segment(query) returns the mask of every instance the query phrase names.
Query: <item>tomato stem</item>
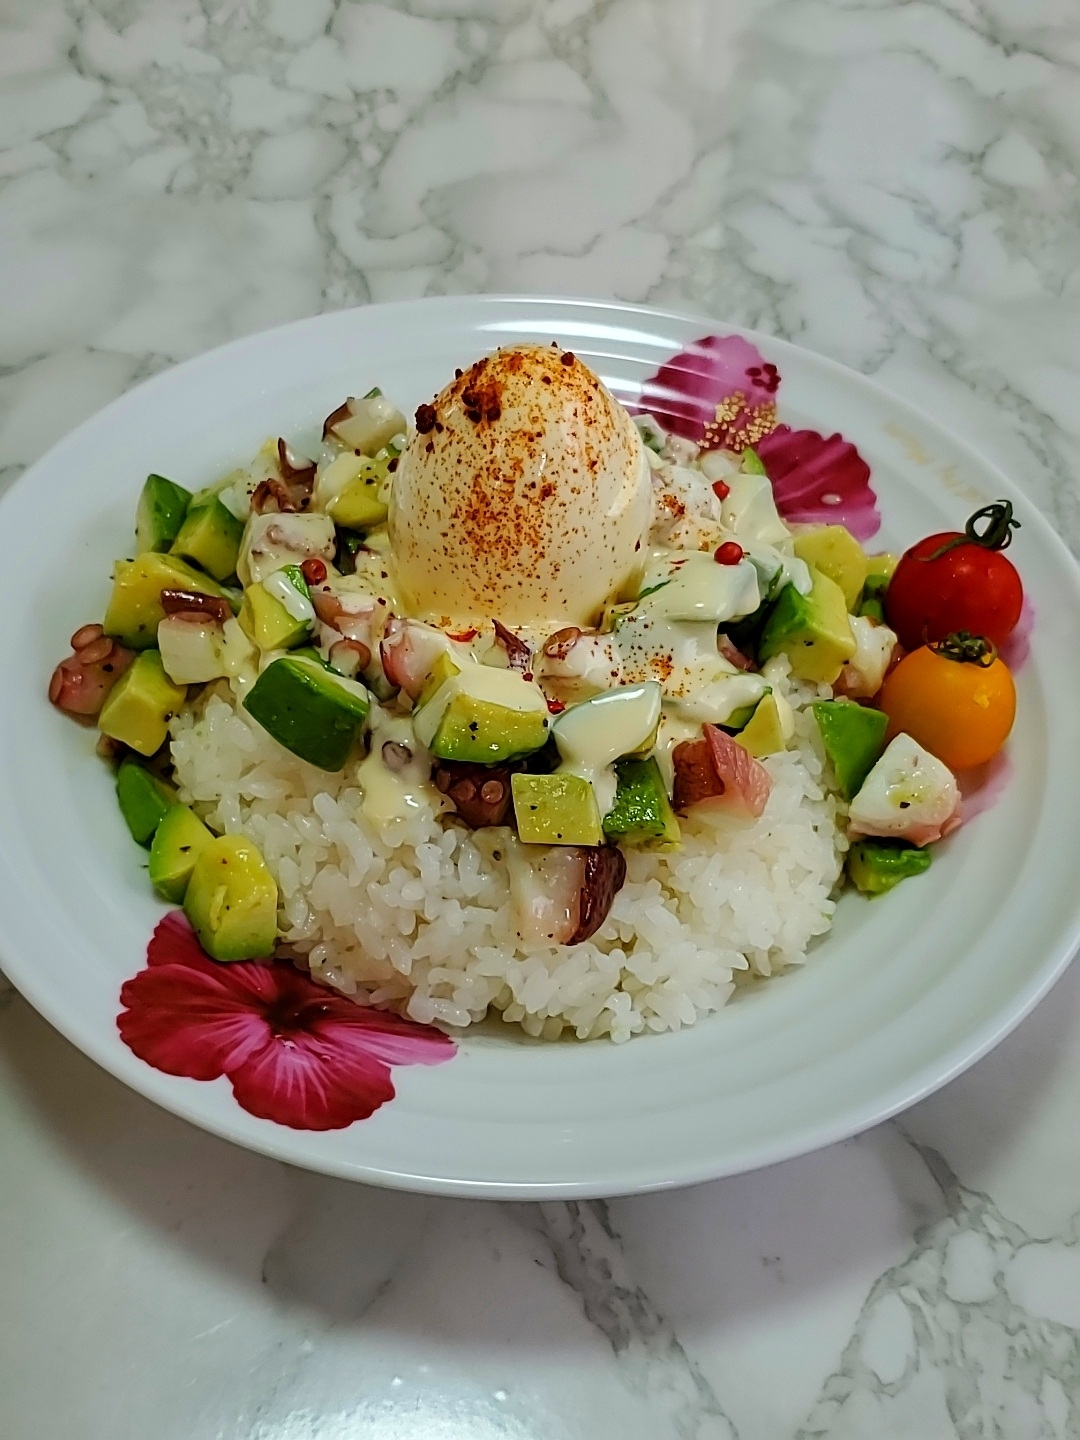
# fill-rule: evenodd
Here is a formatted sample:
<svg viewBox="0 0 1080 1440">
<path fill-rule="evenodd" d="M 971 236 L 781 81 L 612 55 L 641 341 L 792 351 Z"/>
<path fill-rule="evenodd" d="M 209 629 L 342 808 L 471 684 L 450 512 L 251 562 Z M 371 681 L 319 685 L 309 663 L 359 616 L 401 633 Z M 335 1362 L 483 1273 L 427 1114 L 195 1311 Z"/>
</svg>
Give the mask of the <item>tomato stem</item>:
<svg viewBox="0 0 1080 1440">
<path fill-rule="evenodd" d="M 961 663 L 971 663 L 986 669 L 992 666 L 997 658 L 997 649 L 993 643 L 984 637 L 974 635 L 966 631 L 956 631 L 929 646 L 933 651 L 944 658 Z"/>
<path fill-rule="evenodd" d="M 1011 501 L 1003 500 L 986 506 L 975 512 L 966 523 L 964 533 L 955 536 L 947 541 L 926 559 L 932 561 L 937 560 L 954 548 L 966 543 L 972 543 L 989 550 L 1000 551 L 1007 549 L 1011 543 L 1013 530 L 1021 527 L 1021 522 L 1015 519 Z"/>
</svg>

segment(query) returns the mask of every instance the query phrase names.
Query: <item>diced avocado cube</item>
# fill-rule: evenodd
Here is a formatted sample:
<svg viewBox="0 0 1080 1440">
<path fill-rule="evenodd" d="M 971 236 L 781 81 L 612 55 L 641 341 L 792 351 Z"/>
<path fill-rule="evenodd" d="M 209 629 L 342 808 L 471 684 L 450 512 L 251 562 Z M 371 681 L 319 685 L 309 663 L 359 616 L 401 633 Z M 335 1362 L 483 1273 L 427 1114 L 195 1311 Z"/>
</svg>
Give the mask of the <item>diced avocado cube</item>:
<svg viewBox="0 0 1080 1440">
<path fill-rule="evenodd" d="M 121 813 L 134 839 L 141 845 L 148 845 L 165 815 L 177 802 L 177 793 L 174 787 L 152 773 L 136 761 L 124 759 L 118 768 L 116 780 L 117 799 Z"/>
<path fill-rule="evenodd" d="M 175 684 L 165 673 L 158 650 L 147 650 L 137 656 L 107 697 L 98 720 L 98 728 L 106 735 L 147 756 L 154 754 L 166 740 L 169 722 L 185 702 L 186 687 Z"/>
<path fill-rule="evenodd" d="M 868 571 L 857 612 L 861 616 L 872 618 L 880 623 L 884 623 L 885 615 L 884 601 L 893 574 L 899 562 L 899 557 L 886 553 L 867 557 Z"/>
<path fill-rule="evenodd" d="M 387 474 L 386 465 L 367 461 L 357 476 L 347 482 L 327 506 L 327 511 L 336 524 L 349 529 L 367 529 L 382 524 L 387 518 L 388 504 L 380 497 Z"/>
<path fill-rule="evenodd" d="M 617 762 L 615 766 L 618 786 L 613 807 L 603 819 L 603 829 L 607 836 L 629 844 L 669 849 L 680 843 L 681 834 L 679 825 L 671 806 L 657 761 L 651 757 L 647 759 L 628 759 Z"/>
<path fill-rule="evenodd" d="M 865 779 L 883 751 L 888 718 L 883 712 L 848 701 L 816 701 L 812 707 L 827 756 L 831 764 L 843 799 L 851 800 L 861 787 Z"/>
<path fill-rule="evenodd" d="M 309 593 L 298 567 L 288 566 L 272 575 L 265 581 L 247 587 L 238 617 L 240 626 L 256 646 L 262 651 L 293 648 L 305 641 L 310 633 L 312 621 Z M 294 606 L 296 610 L 304 613 L 292 614 L 282 598 L 272 592 L 280 579 L 290 585 L 305 602 L 305 606 Z M 291 572 L 299 576 L 299 585 Z"/>
<path fill-rule="evenodd" d="M 137 506 L 135 532 L 138 553 L 167 551 L 177 536 L 187 514 L 192 498 L 188 490 L 160 475 L 152 474 L 146 480 Z"/>
<path fill-rule="evenodd" d="M 868 572 L 868 559 L 858 542 L 845 527 L 838 525 L 823 525 L 796 532 L 794 539 L 795 555 L 837 583 L 842 591 L 847 609 L 852 612 L 857 606 Z"/>
<path fill-rule="evenodd" d="M 852 844 L 847 856 L 847 872 L 853 883 L 861 893 L 871 896 L 887 893 L 904 879 L 924 873 L 931 866 L 931 850 L 913 846 L 902 840 L 872 839 L 860 839 Z"/>
<path fill-rule="evenodd" d="M 788 585 L 781 593 L 765 625 L 759 645 L 759 658 L 763 662 L 782 652 L 788 656 L 793 674 L 799 679 L 820 683 L 834 684 L 843 666 L 854 655 L 856 644 L 843 594 L 836 582 L 810 566 L 812 589 L 805 597 L 792 585 Z"/>
<path fill-rule="evenodd" d="M 526 755 L 542 747 L 548 738 L 550 723 L 546 702 L 540 690 L 516 671 L 491 667 L 463 660 L 461 667 L 450 661 L 453 671 L 413 713 L 417 737 L 439 759 L 495 764 Z"/>
<path fill-rule="evenodd" d="M 149 878 L 162 897 L 175 903 L 182 903 L 197 859 L 214 837 L 212 833 L 190 808 L 181 804 L 174 804 L 163 817 L 154 835 L 149 858 Z"/>
<path fill-rule="evenodd" d="M 523 843 L 595 846 L 603 843 L 603 832 L 594 789 L 587 779 L 567 773 L 531 774 L 519 772 L 512 775 L 511 782 L 515 816 L 519 837 Z"/>
<path fill-rule="evenodd" d="M 241 835 L 217 836 L 204 845 L 193 867 L 184 898 L 184 909 L 206 953 L 215 960 L 228 962 L 270 957 L 277 941 L 277 887 L 256 845 Z"/>
<path fill-rule="evenodd" d="M 190 508 L 171 548 L 171 553 L 195 564 L 220 582 L 235 572 L 244 526 L 216 496 L 204 504 Z"/>
<path fill-rule="evenodd" d="M 324 664 L 313 650 L 272 660 L 243 700 L 244 708 L 284 747 L 311 764 L 330 772 L 342 769 L 370 708 L 370 694 L 360 683 L 339 675 Z"/>
<path fill-rule="evenodd" d="M 762 758 L 786 750 L 786 741 L 778 700 L 770 690 L 757 705 L 750 719 L 734 738 L 748 753 L 756 758 Z"/>
<path fill-rule="evenodd" d="M 424 684 L 419 695 L 416 708 L 418 709 L 431 699 L 444 683 L 461 672 L 461 667 L 455 664 L 449 653 L 444 651 L 438 655 Z"/>
<path fill-rule="evenodd" d="M 158 626 L 166 613 L 161 602 L 161 591 L 167 589 L 183 590 L 229 599 L 228 594 L 221 586 L 177 556 L 160 554 L 148 551 L 131 560 L 117 561 L 114 568 L 114 587 L 103 623 L 105 632 L 129 648 L 140 650 L 155 646 Z"/>
<path fill-rule="evenodd" d="M 741 466 L 743 473 L 762 475 L 767 473 L 764 465 L 757 453 L 752 447 L 746 447 L 740 454 Z"/>
</svg>

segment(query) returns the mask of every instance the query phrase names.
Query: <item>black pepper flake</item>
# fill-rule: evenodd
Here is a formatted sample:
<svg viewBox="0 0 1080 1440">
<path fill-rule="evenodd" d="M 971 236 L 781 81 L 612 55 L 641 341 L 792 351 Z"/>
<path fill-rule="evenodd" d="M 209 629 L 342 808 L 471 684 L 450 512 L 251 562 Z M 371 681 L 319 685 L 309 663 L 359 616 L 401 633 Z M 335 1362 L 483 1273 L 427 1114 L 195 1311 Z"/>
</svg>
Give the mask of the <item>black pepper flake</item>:
<svg viewBox="0 0 1080 1440">
<path fill-rule="evenodd" d="M 399 462 L 397 458 L 393 458 L 388 461 L 387 469 L 389 473 L 393 473 L 397 470 Z"/>
<path fill-rule="evenodd" d="M 421 434 L 428 434 L 435 428 L 437 421 L 437 413 L 434 406 L 427 404 L 420 404 L 415 413 L 415 421 L 417 432 Z"/>
</svg>

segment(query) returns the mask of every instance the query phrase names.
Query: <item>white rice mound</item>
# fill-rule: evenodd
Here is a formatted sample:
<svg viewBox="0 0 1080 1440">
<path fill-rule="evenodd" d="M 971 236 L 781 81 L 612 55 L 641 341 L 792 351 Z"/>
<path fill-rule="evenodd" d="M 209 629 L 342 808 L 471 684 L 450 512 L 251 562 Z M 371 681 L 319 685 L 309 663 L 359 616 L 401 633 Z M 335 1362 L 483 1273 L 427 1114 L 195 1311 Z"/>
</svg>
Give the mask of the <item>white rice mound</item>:
<svg viewBox="0 0 1080 1440">
<path fill-rule="evenodd" d="M 791 682 L 783 660 L 770 662 L 768 679 L 795 707 L 797 733 L 791 748 L 764 761 L 774 783 L 766 811 L 756 822 L 714 816 L 682 819 L 683 847 L 669 854 L 627 849 L 628 877 L 605 923 L 591 940 L 574 946 L 523 949 L 516 932 L 505 851 L 516 842 L 506 829 L 473 831 L 428 809 L 382 830 L 363 817 L 355 764 L 332 776 L 292 756 L 247 715 L 225 681 L 209 688 L 173 722 L 173 758 L 181 794 L 216 831 L 246 834 L 258 845 L 280 888 L 282 940 L 313 976 L 365 1003 L 389 1005 L 420 1021 L 462 1028 L 494 1011 L 535 1037 L 626 1040 L 639 1032 L 676 1030 L 723 1006 L 738 984 L 803 963 L 811 940 L 829 929 L 842 862 L 844 806 L 829 787 L 810 701 L 830 691 Z"/>
</svg>

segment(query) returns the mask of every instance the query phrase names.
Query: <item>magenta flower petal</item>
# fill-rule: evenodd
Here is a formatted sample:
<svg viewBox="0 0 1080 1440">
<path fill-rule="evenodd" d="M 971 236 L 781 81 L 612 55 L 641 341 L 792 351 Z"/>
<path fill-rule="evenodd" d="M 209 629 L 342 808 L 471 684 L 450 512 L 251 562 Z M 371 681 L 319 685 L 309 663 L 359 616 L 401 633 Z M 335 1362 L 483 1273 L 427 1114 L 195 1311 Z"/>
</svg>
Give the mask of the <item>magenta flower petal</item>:
<svg viewBox="0 0 1080 1440">
<path fill-rule="evenodd" d="M 776 426 L 776 398 L 780 383 L 779 371 L 740 335 L 711 336 L 701 338 L 661 367 L 655 376 L 646 381 L 633 410 L 653 415 L 664 428 L 707 449 L 727 448 L 737 451 L 756 444 Z"/>
<path fill-rule="evenodd" d="M 781 424 L 754 446 L 773 487 L 777 508 L 785 520 L 794 523 L 831 523 L 844 525 L 860 542 L 871 538 L 880 527 L 881 520 L 876 503 L 876 496 L 869 483 L 870 469 L 852 444 L 837 433 L 827 438 L 811 430 L 795 431 Z"/>
<path fill-rule="evenodd" d="M 215 1080 L 246 1059 L 266 1041 L 269 1027 L 257 1008 L 235 987 L 235 977 L 206 975 L 183 965 L 160 965 L 145 969 L 124 984 L 119 998 L 124 1009 L 116 1021 L 122 1039 L 137 1056 L 163 1072 L 199 1080 Z"/>
<path fill-rule="evenodd" d="M 118 1028 L 122 1039 L 142 1060 L 167 1073 L 203 1081 L 228 1076 L 238 1103 L 252 1114 L 298 1129 L 332 1130 L 366 1118 L 395 1095 L 390 1066 L 401 1064 L 437 1064 L 451 1058 L 457 1048 L 444 1033 L 389 1013 L 365 1007 L 322 987 L 288 963 L 249 962 L 221 965 L 205 955 L 182 912 L 172 912 L 160 922 L 148 947 L 146 968 L 122 986 Z"/>
<path fill-rule="evenodd" d="M 295 1129 L 314 1130 L 339 1129 L 366 1118 L 396 1095 L 389 1067 L 359 1048 L 340 1050 L 310 1032 L 299 1032 L 287 1040 L 273 1039 L 230 1075 L 237 1102 L 251 1114 Z"/>
</svg>

